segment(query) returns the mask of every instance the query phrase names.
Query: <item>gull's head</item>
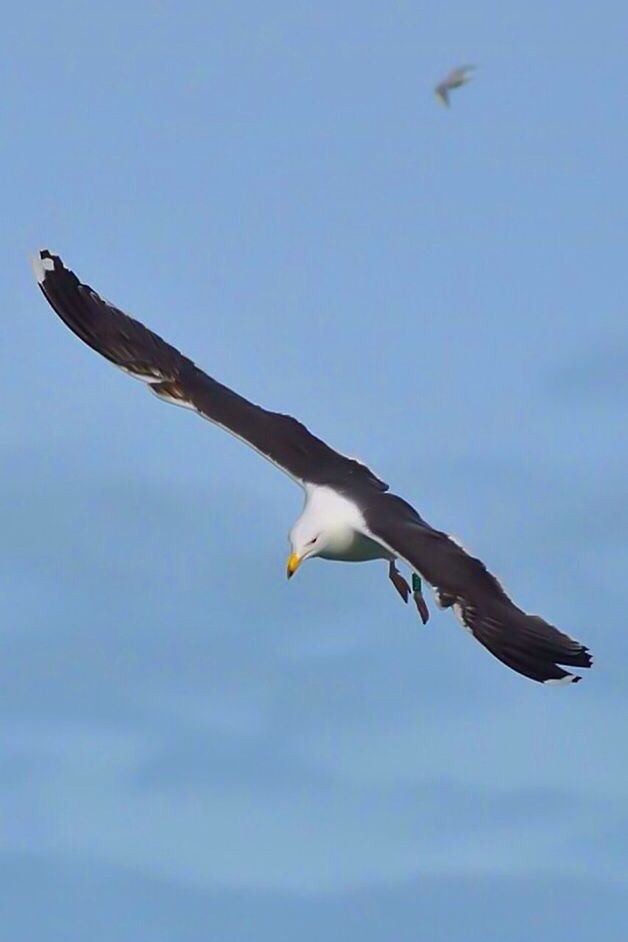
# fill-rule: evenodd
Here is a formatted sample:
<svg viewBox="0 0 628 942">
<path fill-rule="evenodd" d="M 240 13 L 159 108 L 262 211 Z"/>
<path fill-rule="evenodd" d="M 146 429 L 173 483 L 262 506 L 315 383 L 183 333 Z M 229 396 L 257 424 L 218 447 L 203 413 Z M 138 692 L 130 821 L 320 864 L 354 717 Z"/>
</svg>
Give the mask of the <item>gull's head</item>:
<svg viewBox="0 0 628 942">
<path fill-rule="evenodd" d="M 343 559 L 354 538 L 353 530 L 345 524 L 341 523 L 322 525 L 321 521 L 302 517 L 296 523 L 289 535 L 290 551 L 287 562 L 287 577 L 291 578 L 299 567 L 306 559 L 317 556 L 329 559 Z"/>
<path fill-rule="evenodd" d="M 359 523 L 357 510 L 354 504 L 342 495 L 325 486 L 319 486 L 308 489 L 304 511 L 294 524 L 289 534 L 290 552 L 287 562 L 287 576 L 291 577 L 303 561 L 311 557 L 321 556 L 330 559 L 343 559 L 354 539 L 354 532 Z"/>
<path fill-rule="evenodd" d="M 287 577 L 290 578 L 305 559 L 319 555 L 328 544 L 328 536 L 325 530 L 320 528 L 320 524 L 312 526 L 315 522 L 302 517 L 295 524 L 289 535 L 290 552 L 287 562 Z"/>
</svg>

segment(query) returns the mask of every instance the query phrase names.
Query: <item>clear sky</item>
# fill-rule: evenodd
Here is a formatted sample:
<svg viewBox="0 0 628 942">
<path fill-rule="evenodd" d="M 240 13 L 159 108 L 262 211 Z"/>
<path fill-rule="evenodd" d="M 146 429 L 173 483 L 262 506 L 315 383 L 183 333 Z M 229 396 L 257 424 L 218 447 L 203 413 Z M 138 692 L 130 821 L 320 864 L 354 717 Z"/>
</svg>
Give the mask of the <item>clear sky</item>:
<svg viewBox="0 0 628 942">
<path fill-rule="evenodd" d="M 6 6 L 0 36 L 3 292 L 0 592 L 0 912 L 10 942 L 305 942 L 526 941 L 624 942 L 628 916 L 628 798 L 626 632 L 628 335 L 626 159 L 628 148 L 625 3 L 372 2 L 36 3 Z M 427 629 L 394 595 L 381 562 L 352 567 L 310 561 L 289 585 L 285 579 L 286 534 L 301 505 L 300 491 L 252 452 L 193 415 L 159 403 L 77 341 L 56 319 L 36 290 L 26 258 L 42 244 L 58 252 L 96 289 L 152 326 L 221 380 L 268 407 L 292 412 L 334 445 L 365 460 L 432 523 L 455 533 L 500 576 L 517 601 L 590 644 L 598 661 L 581 685 L 548 690 L 511 673 L 471 641 L 449 613 L 434 613 Z M 477 62 L 477 77 L 443 109 L 431 89 L 450 66 Z"/>
</svg>

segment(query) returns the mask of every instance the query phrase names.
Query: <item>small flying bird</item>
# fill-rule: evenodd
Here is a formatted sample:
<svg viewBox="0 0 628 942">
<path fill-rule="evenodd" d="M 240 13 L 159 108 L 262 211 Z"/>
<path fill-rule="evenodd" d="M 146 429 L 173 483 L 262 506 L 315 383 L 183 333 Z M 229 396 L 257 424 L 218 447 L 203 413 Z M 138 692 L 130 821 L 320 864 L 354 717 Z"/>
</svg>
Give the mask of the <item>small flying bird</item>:
<svg viewBox="0 0 628 942">
<path fill-rule="evenodd" d="M 460 87 L 465 84 L 470 80 L 472 71 L 476 68 L 472 65 L 464 65 L 453 69 L 436 85 L 434 92 L 439 101 L 446 106 L 449 106 L 449 92 Z"/>
<path fill-rule="evenodd" d="M 265 410 L 212 378 L 159 336 L 98 295 L 48 250 L 41 250 L 33 262 L 36 279 L 47 301 L 70 329 L 90 347 L 131 376 L 144 382 L 150 391 L 164 401 L 189 408 L 251 446 L 301 486 L 305 494 L 304 509 L 290 531 L 287 574 L 290 579 L 305 560 L 314 557 L 338 561 L 385 560 L 389 578 L 405 602 L 412 596 L 424 623 L 429 615 L 422 591 L 422 576 L 433 588 L 438 606 L 452 609 L 466 629 L 501 662 L 524 676 L 543 683 L 576 682 L 582 678 L 560 666 L 588 668 L 593 661 L 587 648 L 543 620 L 518 608 L 482 562 L 465 551 L 453 537 L 429 525 L 409 503 L 388 491 L 388 486 L 360 461 L 337 452 L 291 416 Z M 412 570 L 412 588 L 396 567 L 399 558 Z"/>
</svg>

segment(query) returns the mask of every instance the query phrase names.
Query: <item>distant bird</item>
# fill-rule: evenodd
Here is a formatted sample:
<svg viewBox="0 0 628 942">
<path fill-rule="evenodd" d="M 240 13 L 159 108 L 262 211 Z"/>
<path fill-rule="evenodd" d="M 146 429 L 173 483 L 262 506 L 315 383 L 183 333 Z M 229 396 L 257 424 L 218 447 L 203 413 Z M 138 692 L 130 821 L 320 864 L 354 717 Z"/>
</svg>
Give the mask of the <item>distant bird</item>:
<svg viewBox="0 0 628 942">
<path fill-rule="evenodd" d="M 472 65 L 464 65 L 453 69 L 437 84 L 434 90 L 435 95 L 445 106 L 449 106 L 449 92 L 460 87 L 465 84 L 470 80 L 472 71 L 476 68 Z"/>
<path fill-rule="evenodd" d="M 340 561 L 386 560 L 390 580 L 406 603 L 412 594 L 423 622 L 429 617 L 421 589 L 421 576 L 433 586 L 438 606 L 452 609 L 467 630 L 498 659 L 517 672 L 539 682 L 574 682 L 582 679 L 559 666 L 587 668 L 593 662 L 587 648 L 541 619 L 518 608 L 480 560 L 468 554 L 453 537 L 430 526 L 406 500 L 387 492 L 389 487 L 361 462 L 337 452 L 291 416 L 267 411 L 215 380 L 153 332 L 105 300 L 67 268 L 58 256 L 42 249 L 33 263 L 37 281 L 50 306 L 80 339 L 125 372 L 147 384 L 150 391 L 164 401 L 187 407 L 244 441 L 296 481 L 305 490 L 305 507 L 290 531 L 287 574 L 290 578 L 306 558 L 315 557 Z M 412 589 L 395 565 L 399 557 L 413 569 Z M 303 376 L 303 387 L 317 393 L 317 380 Z"/>
</svg>

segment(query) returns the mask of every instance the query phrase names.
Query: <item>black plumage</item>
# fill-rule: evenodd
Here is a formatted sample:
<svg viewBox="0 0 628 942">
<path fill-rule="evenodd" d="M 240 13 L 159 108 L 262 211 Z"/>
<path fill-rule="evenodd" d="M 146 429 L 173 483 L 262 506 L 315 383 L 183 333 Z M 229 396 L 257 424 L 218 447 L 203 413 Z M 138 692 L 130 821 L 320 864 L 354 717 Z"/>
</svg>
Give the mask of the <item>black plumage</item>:
<svg viewBox="0 0 628 942">
<path fill-rule="evenodd" d="M 364 524 L 361 533 L 384 549 L 383 559 L 402 558 L 434 588 L 440 607 L 452 607 L 466 628 L 496 657 L 515 671 L 540 682 L 581 679 L 559 666 L 586 668 L 592 664 L 589 650 L 537 616 L 527 614 L 513 603 L 497 580 L 480 560 L 470 555 L 447 534 L 430 526 L 406 500 L 388 492 L 388 486 L 363 464 L 332 449 L 295 418 L 261 408 L 206 374 L 189 359 L 153 332 L 105 300 L 62 264 L 61 258 L 43 249 L 34 265 L 42 293 L 66 325 L 90 347 L 127 372 L 146 382 L 154 394 L 171 403 L 187 406 L 242 439 L 305 487 L 310 485 L 328 487 L 347 498 L 358 508 Z M 414 594 L 422 619 L 427 621 L 427 610 L 419 588 Z M 393 580 L 399 592 L 402 579 Z"/>
<path fill-rule="evenodd" d="M 81 283 L 75 274 L 64 266 L 60 258 L 43 249 L 39 259 L 45 266 L 41 290 L 52 307 L 69 328 L 91 348 L 128 373 L 146 382 L 153 393 L 167 401 L 193 408 L 204 417 L 235 434 L 299 482 L 327 485 L 340 481 L 350 486 L 355 482 L 377 490 L 386 490 L 388 486 L 359 461 L 340 454 L 314 435 L 300 422 L 291 416 L 267 410 L 251 402 L 199 369 L 192 361 L 145 326 L 102 298 L 88 285 Z"/>
<path fill-rule="evenodd" d="M 591 655 L 585 647 L 537 616 L 528 614 L 514 604 L 496 578 L 478 558 L 472 556 L 447 534 L 432 527 L 405 501 L 392 494 L 369 495 L 365 493 L 361 496 L 360 505 L 370 533 L 420 573 L 435 588 L 440 607 L 452 607 L 465 627 L 496 657 L 511 668 L 536 681 L 579 679 L 558 665 L 585 668 L 592 666 Z"/>
</svg>

